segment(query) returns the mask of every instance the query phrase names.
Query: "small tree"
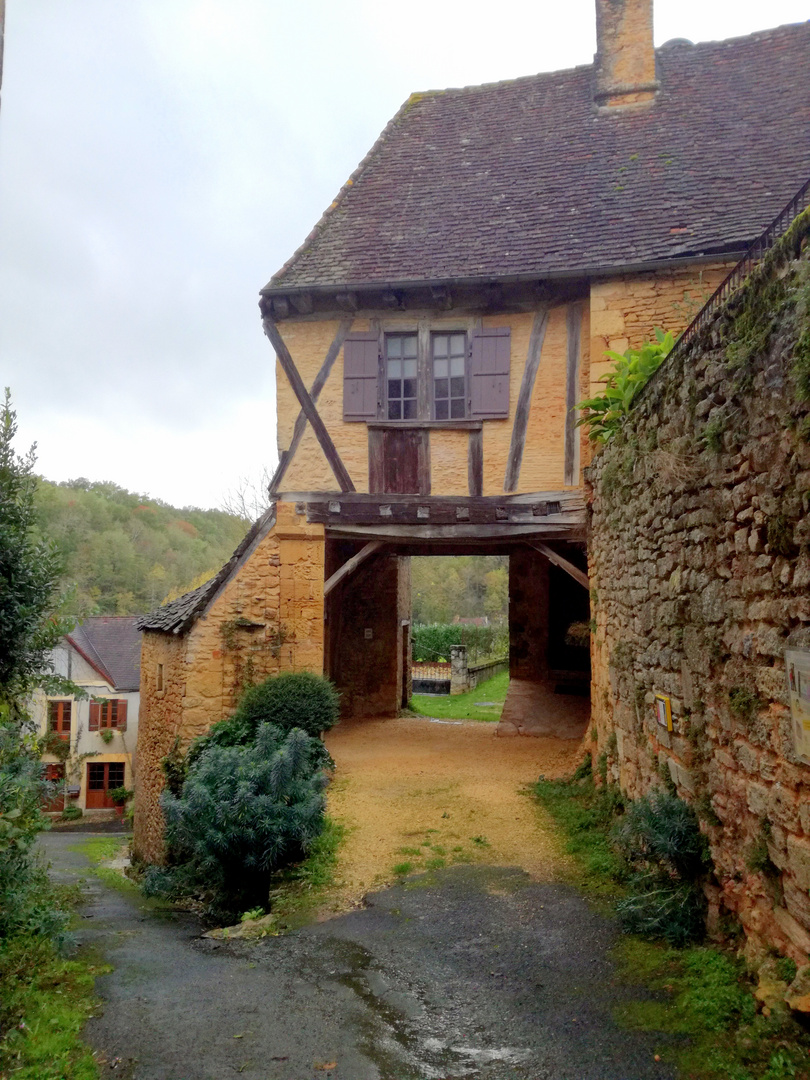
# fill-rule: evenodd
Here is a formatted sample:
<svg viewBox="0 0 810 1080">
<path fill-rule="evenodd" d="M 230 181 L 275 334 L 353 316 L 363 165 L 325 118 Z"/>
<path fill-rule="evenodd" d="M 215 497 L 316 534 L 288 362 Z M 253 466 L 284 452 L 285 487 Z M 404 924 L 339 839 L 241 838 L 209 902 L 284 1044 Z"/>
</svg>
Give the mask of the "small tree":
<svg viewBox="0 0 810 1080">
<path fill-rule="evenodd" d="M 37 481 L 33 471 L 35 460 L 35 445 L 24 458 L 15 455 L 12 444 L 17 429 L 16 414 L 11 407 L 10 391 L 6 389 L 4 403 L 0 412 L 0 720 L 21 721 L 25 715 L 25 699 L 51 670 L 47 655 L 66 628 L 54 615 L 55 601 L 62 563 L 55 545 L 37 536 L 34 497 Z"/>
<path fill-rule="evenodd" d="M 190 766 L 178 796 L 166 790 L 160 798 L 166 821 L 166 838 L 173 866 L 151 869 L 145 884 L 147 892 L 175 894 L 201 892 L 208 895 L 214 912 L 239 912 L 267 904 L 271 875 L 277 868 L 300 859 L 323 828 L 325 773 L 312 762 L 312 739 L 300 730 L 285 733 L 272 724 L 261 724 L 251 742 L 233 746 L 209 744 Z"/>
</svg>

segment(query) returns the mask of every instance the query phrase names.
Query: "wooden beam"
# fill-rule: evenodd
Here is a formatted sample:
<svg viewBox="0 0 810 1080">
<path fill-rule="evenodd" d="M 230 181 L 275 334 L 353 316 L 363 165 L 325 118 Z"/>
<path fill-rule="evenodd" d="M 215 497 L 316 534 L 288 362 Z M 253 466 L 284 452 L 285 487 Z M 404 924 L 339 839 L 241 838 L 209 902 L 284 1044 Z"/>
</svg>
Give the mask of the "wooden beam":
<svg viewBox="0 0 810 1080">
<path fill-rule="evenodd" d="M 373 540 L 367 544 L 329 577 L 324 584 L 324 598 L 328 595 L 339 583 L 349 576 L 364 562 L 370 557 L 385 546 L 383 540 Z"/>
<path fill-rule="evenodd" d="M 376 524 L 386 517 L 390 523 L 447 525 L 462 521 L 477 525 L 503 524 L 504 526 L 531 525 L 541 532 L 548 523 L 577 523 L 585 520 L 585 505 L 563 507 L 560 503 L 527 505 L 509 504 L 505 501 L 445 497 L 413 494 L 408 501 L 398 501 L 381 490 L 384 476 L 374 462 L 382 455 L 378 445 L 370 440 L 370 482 L 376 489 L 374 501 L 362 500 L 355 501 L 339 496 L 311 498 L 301 504 L 306 508 L 307 522 L 329 524 L 334 521 L 357 524 Z"/>
<path fill-rule="evenodd" d="M 466 505 L 484 510 L 493 506 L 524 507 L 529 509 L 557 502 L 563 512 L 573 509 L 584 511 L 586 504 L 582 491 L 577 488 L 526 493 L 476 497 L 466 496 L 432 496 L 428 501 L 437 505 L 443 504 Z M 356 491 L 339 497 L 343 505 L 375 504 L 383 501 L 410 504 L 420 500 L 419 496 L 411 494 L 389 493 L 384 494 L 360 492 Z M 280 501 L 316 503 L 334 499 L 334 495 L 321 491 L 288 491 L 279 494 Z"/>
<path fill-rule="evenodd" d="M 536 312 L 530 337 L 527 356 L 517 403 L 504 481 L 504 492 L 514 491 L 517 486 L 520 472 L 533 390 L 539 365 L 549 316 L 547 307 Z"/>
<path fill-rule="evenodd" d="M 276 325 L 271 318 L 265 317 L 262 323 L 264 331 L 274 348 L 277 356 L 303 411 L 313 430 L 342 491 L 356 491 L 354 485 L 323 422 L 306 388 Z"/>
<path fill-rule="evenodd" d="M 372 538 L 384 539 L 393 542 L 418 542 L 422 540 L 453 542 L 457 540 L 486 543 L 493 541 L 502 542 L 510 540 L 524 542 L 545 537 L 563 540 L 583 541 L 586 529 L 586 521 L 584 515 L 580 520 L 532 526 L 518 525 L 482 525 L 463 523 L 452 525 L 412 525 L 404 524 L 372 525 L 331 523 L 326 526 L 326 536 L 368 540 Z"/>
<path fill-rule="evenodd" d="M 481 427 L 470 431 L 468 441 L 468 488 L 470 496 L 482 496 L 483 486 L 483 432 Z"/>
<path fill-rule="evenodd" d="M 588 575 L 555 551 L 540 541 L 527 541 L 528 545 L 542 554 L 551 562 L 566 572 L 585 588 L 589 590 L 589 579 Z"/>
<path fill-rule="evenodd" d="M 566 316 L 567 338 L 566 395 L 564 448 L 564 481 L 567 486 L 577 484 L 578 461 L 577 444 L 579 433 L 576 427 L 575 405 L 581 398 L 579 390 L 581 324 L 582 320 L 582 308 L 579 302 L 568 306 Z"/>
<path fill-rule="evenodd" d="M 354 321 L 350 316 L 342 320 L 321 367 L 309 391 L 313 404 L 317 402 L 320 393 L 328 378 L 336 359 Z M 288 450 L 281 454 L 278 466 L 269 485 L 270 495 L 277 493 L 281 482 L 305 432 L 308 417 L 302 409 L 297 417 Z"/>
</svg>

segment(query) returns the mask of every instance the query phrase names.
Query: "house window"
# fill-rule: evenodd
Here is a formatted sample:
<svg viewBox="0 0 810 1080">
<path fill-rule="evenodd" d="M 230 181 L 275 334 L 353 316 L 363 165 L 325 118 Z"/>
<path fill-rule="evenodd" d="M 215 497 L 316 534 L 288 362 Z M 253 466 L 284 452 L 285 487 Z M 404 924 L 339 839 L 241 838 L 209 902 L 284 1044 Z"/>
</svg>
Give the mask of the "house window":
<svg viewBox="0 0 810 1080">
<path fill-rule="evenodd" d="M 103 729 L 125 731 L 127 724 L 127 702 L 123 699 L 105 699 L 90 702 L 89 731 L 97 731 Z"/>
<path fill-rule="evenodd" d="M 344 385 L 343 420 L 353 422 L 450 422 L 464 420 L 505 419 L 509 418 L 511 339 L 509 326 L 479 327 L 469 334 L 459 330 L 434 332 L 424 337 L 412 331 L 381 334 L 374 330 L 349 334 L 344 341 Z"/>
<path fill-rule="evenodd" d="M 161 663 L 157 663 L 156 668 L 156 692 L 164 692 L 164 665 Z"/>
<path fill-rule="evenodd" d="M 464 419 L 467 414 L 467 341 L 465 333 L 433 334 L 431 338 L 433 387 L 433 415 L 435 420 Z"/>
<path fill-rule="evenodd" d="M 50 700 L 48 704 L 48 731 L 62 740 L 69 741 L 71 729 L 71 700 Z"/>
<path fill-rule="evenodd" d="M 417 334 L 401 335 L 387 335 L 385 339 L 386 353 L 387 407 L 387 419 L 393 420 L 417 419 Z"/>
</svg>

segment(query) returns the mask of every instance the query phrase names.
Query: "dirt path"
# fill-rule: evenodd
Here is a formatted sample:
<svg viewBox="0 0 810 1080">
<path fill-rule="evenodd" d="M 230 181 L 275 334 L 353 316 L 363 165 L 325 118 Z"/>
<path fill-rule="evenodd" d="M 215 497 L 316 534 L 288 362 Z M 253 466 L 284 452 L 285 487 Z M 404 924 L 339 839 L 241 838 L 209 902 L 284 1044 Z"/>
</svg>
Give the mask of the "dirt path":
<svg viewBox="0 0 810 1080">
<path fill-rule="evenodd" d="M 541 773 L 551 777 L 572 772 L 582 757 L 581 742 L 551 738 L 496 738 L 493 724 L 434 722 L 424 718 L 398 718 L 339 724 L 327 737 L 327 745 L 337 764 L 337 778 L 329 792 L 329 812 L 347 826 L 348 836 L 341 849 L 334 911 L 353 906 L 365 893 L 397 879 L 393 867 L 410 865 L 412 872 L 465 862 L 484 862 L 488 865 L 520 867 L 537 880 L 550 880 L 558 853 L 541 811 L 524 791 Z"/>
</svg>

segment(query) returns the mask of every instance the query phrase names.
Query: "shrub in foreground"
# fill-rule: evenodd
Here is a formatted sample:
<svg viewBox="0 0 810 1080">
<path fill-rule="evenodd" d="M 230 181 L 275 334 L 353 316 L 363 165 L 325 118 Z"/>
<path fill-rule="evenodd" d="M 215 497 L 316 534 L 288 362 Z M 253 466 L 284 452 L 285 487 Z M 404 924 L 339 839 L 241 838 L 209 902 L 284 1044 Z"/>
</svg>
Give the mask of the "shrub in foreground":
<svg viewBox="0 0 810 1080">
<path fill-rule="evenodd" d="M 179 796 L 165 790 L 160 800 L 166 820 L 166 838 L 173 866 L 150 869 L 144 885 L 148 892 L 165 894 L 200 893 L 207 896 L 215 912 L 238 912 L 267 904 L 271 876 L 278 868 L 301 859 L 323 828 L 326 778 L 322 768 L 314 762 L 316 745 L 321 744 L 300 730 L 285 732 L 275 725 L 260 723 L 251 742 L 229 746 L 209 742 L 190 764 Z"/>
</svg>

